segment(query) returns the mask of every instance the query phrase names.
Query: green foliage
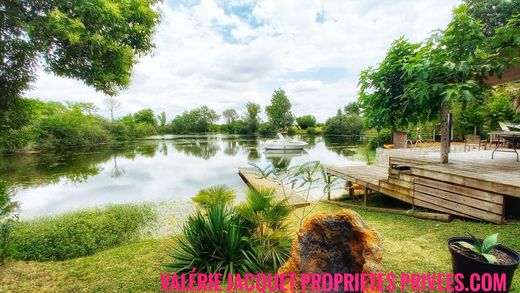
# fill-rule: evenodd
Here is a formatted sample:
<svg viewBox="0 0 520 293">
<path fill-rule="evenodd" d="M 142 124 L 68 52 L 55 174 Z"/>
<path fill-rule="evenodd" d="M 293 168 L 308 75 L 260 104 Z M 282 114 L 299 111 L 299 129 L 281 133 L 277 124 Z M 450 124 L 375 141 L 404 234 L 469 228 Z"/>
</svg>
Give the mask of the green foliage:
<svg viewBox="0 0 520 293">
<path fill-rule="evenodd" d="M 344 108 L 345 115 L 346 114 L 352 114 L 361 115 L 361 106 L 359 102 L 349 102 Z"/>
<path fill-rule="evenodd" d="M 252 134 L 256 132 L 258 128 L 258 126 L 260 122 L 259 115 L 261 112 L 261 108 L 259 104 L 251 102 L 246 103 L 246 111 L 244 119 L 247 125 L 248 133 Z"/>
<path fill-rule="evenodd" d="M 485 259 L 492 264 L 496 263 L 496 258 L 494 255 L 490 254 L 491 250 L 495 248 L 498 244 L 498 233 L 492 234 L 487 236 L 483 241 L 477 238 L 468 232 L 468 233 L 472 240 L 474 244 L 464 241 L 455 242 L 466 248 L 471 250 Z"/>
<path fill-rule="evenodd" d="M 5 107 L 0 106 L 0 153 L 14 151 L 24 147 L 32 138 L 31 133 L 28 129 L 28 126 L 34 118 L 36 105 L 34 100 L 24 99 L 12 99 L 3 103 Z"/>
<path fill-rule="evenodd" d="M 306 130 L 306 134 L 310 136 L 312 136 L 318 134 L 315 127 L 308 127 Z"/>
<path fill-rule="evenodd" d="M 293 116 L 291 112 L 291 104 L 289 100 L 286 95 L 284 90 L 280 88 L 274 91 L 272 96 L 270 105 L 266 106 L 265 111 L 268 117 L 270 123 L 275 127 L 276 131 L 281 129 L 285 129 L 293 124 L 294 120 Z"/>
<path fill-rule="evenodd" d="M 170 131 L 178 134 L 195 133 L 208 132 L 210 125 L 214 124 L 219 118 L 219 115 L 215 111 L 211 109 L 204 105 L 203 107 L 184 112 L 173 119 L 170 126 Z"/>
<path fill-rule="evenodd" d="M 370 68 L 361 72 L 359 80 L 360 87 L 359 100 L 361 106 L 364 110 L 368 128 L 376 128 L 378 129 L 408 124 L 408 119 L 413 119 L 411 115 L 415 115 L 413 107 L 405 107 L 409 99 L 403 97 L 405 92 L 405 85 L 411 81 L 407 74 L 404 66 L 406 61 L 414 56 L 419 48 L 419 44 L 413 44 L 401 38 L 392 43 L 390 48 L 383 61 L 379 64 L 377 68 Z"/>
<path fill-rule="evenodd" d="M 194 214 L 190 215 L 184 224 L 182 233 L 184 237 L 178 240 L 178 245 L 171 254 L 173 261 L 164 265 L 178 273 L 185 273 L 190 272 L 195 267 L 198 272 L 209 273 L 222 273 L 223 275 L 239 273 L 243 274 L 248 273 L 254 273 L 260 271 L 252 257 L 253 251 L 247 239 L 249 232 L 245 226 L 244 219 L 238 214 L 234 208 L 221 204 L 217 204 L 204 209 L 197 209 Z"/>
<path fill-rule="evenodd" d="M 491 36 L 495 33 L 496 29 L 507 24 L 508 20 L 520 13 L 520 1 L 500 0 L 465 0 L 468 6 L 468 14 L 477 19 L 483 23 L 483 31 L 487 36 Z"/>
<path fill-rule="evenodd" d="M 312 115 L 306 115 L 296 118 L 296 121 L 298 125 L 300 128 L 305 130 L 310 127 L 315 127 L 316 125 L 316 118 Z"/>
<path fill-rule="evenodd" d="M 277 129 L 272 123 L 268 122 L 263 122 L 265 123 L 261 123 L 258 129 L 258 133 L 262 136 L 270 136 L 276 134 L 277 130 Z"/>
<path fill-rule="evenodd" d="M 140 123 L 147 124 L 153 126 L 157 126 L 157 122 L 153 110 L 149 109 L 143 109 L 133 114 L 134 122 L 139 124 Z"/>
<path fill-rule="evenodd" d="M 344 114 L 339 110 L 337 115 L 328 119 L 325 124 L 324 133 L 326 135 L 360 135 L 364 129 L 364 119 L 357 114 Z"/>
<path fill-rule="evenodd" d="M 28 88 L 34 79 L 40 58 L 44 60 L 45 69 L 58 75 L 82 80 L 88 85 L 107 94 L 113 94 L 119 89 L 128 86 L 133 66 L 137 61 L 136 56 L 147 54 L 153 48 L 152 39 L 153 31 L 159 20 L 159 14 L 152 9 L 155 0 L 126 1 L 84 1 L 80 3 L 59 0 L 47 1 L 8 1 L 2 7 L 4 17 L 0 50 L 2 60 L 13 60 L 4 64 L 5 68 L 0 73 L 0 101 L 18 97 L 22 91 Z"/>
<path fill-rule="evenodd" d="M 486 38 L 481 23 L 470 16 L 465 4 L 455 9 L 453 19 L 444 31 L 435 33 L 422 44 L 412 44 L 401 38 L 394 42 L 382 63 L 376 69 L 370 68 L 360 74 L 360 101 L 365 113 L 369 127 L 396 128 L 431 120 L 440 113 L 440 107 L 443 102 L 450 103 L 470 101 L 482 93 L 482 80 L 491 73 L 501 74 L 510 64 L 520 64 L 517 48 L 520 44 L 518 18 L 509 19 L 508 24 L 498 28 L 492 37 Z"/>
<path fill-rule="evenodd" d="M 106 127 L 106 120 L 102 117 L 84 113 L 85 109 L 84 105 L 75 104 L 71 104 L 70 108 L 66 109 L 55 110 L 52 115 L 45 115 L 37 122 L 34 128 L 35 136 L 35 142 L 41 147 L 56 147 L 58 148 L 70 146 L 79 146 L 83 145 L 107 143 L 111 141 L 111 137 L 109 132 Z M 91 113 L 88 109 L 87 113 Z"/>
<path fill-rule="evenodd" d="M 288 204 L 286 199 L 276 199 L 276 190 L 267 188 L 248 189 L 246 201 L 238 207 L 240 214 L 248 221 L 252 235 L 250 241 L 254 251 L 254 259 L 263 272 L 275 272 L 286 262 L 290 255 L 291 247 L 291 238 L 288 232 L 288 227 L 285 223 L 292 210 Z"/>
<path fill-rule="evenodd" d="M 8 188 L 7 184 L 4 181 L 0 180 L 0 266 L 4 264 L 4 260 L 6 259 L 9 254 L 9 248 L 11 240 L 11 234 L 12 226 L 16 223 L 18 219 L 18 215 L 17 210 L 18 206 L 17 203 L 12 201 L 11 198 L 12 195 Z"/>
<path fill-rule="evenodd" d="M 58 216 L 41 218 L 19 222 L 13 227 L 10 244 L 11 256 L 16 259 L 41 261 L 56 260 L 62 260 L 89 255 L 102 250 L 114 247 L 137 240 L 141 235 L 144 229 L 156 220 L 156 214 L 150 206 L 123 204 L 125 205 L 114 205 L 101 209 L 92 209 L 76 211 Z"/>
<path fill-rule="evenodd" d="M 379 147 L 381 147 L 385 144 L 390 144 L 392 141 L 392 131 L 391 131 L 387 129 L 383 129 L 376 134 L 376 136 L 370 138 L 368 142 L 368 147 L 371 151 Z"/>
<path fill-rule="evenodd" d="M 233 109 L 227 109 L 222 112 L 222 116 L 225 118 L 227 123 L 230 124 L 237 120 L 239 117 L 237 111 Z"/>
<path fill-rule="evenodd" d="M 232 204 L 236 197 L 236 191 L 224 185 L 217 185 L 204 189 L 200 190 L 198 194 L 192 198 L 192 201 L 201 207 L 207 208 L 214 205 L 221 204 L 228 205 Z"/>
</svg>

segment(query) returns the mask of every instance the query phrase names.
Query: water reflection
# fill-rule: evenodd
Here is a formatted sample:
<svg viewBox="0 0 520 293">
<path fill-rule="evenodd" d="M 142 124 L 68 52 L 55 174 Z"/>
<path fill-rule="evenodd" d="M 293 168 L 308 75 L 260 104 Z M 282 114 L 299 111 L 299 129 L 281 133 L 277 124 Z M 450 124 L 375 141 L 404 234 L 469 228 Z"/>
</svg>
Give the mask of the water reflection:
<svg viewBox="0 0 520 293">
<path fill-rule="evenodd" d="M 318 137 L 302 137 L 310 143 L 306 152 L 286 153 L 265 152 L 261 149 L 262 141 L 255 137 L 237 136 L 208 135 L 204 136 L 172 136 L 167 139 L 138 141 L 119 145 L 79 149 L 62 152 L 43 152 L 38 154 L 6 156 L 0 159 L 0 177 L 17 189 L 16 199 L 21 203 L 22 217 L 53 214 L 73 209 L 113 203 L 131 202 L 185 200 L 196 194 L 199 189 L 218 184 L 227 184 L 240 192 L 246 187 L 237 174 L 237 168 L 247 166 L 250 161 L 262 166 L 271 165 L 283 170 L 291 166 L 314 160 L 319 160 L 326 164 L 338 165 L 351 164 L 364 164 L 362 156 L 352 154 L 358 152 L 359 142 Z"/>
</svg>

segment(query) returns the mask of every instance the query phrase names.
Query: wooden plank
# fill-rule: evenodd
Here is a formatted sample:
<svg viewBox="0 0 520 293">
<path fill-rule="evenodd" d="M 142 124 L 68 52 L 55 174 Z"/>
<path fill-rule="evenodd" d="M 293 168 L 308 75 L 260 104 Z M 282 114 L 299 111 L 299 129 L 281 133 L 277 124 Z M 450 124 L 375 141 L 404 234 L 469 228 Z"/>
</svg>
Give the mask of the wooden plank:
<svg viewBox="0 0 520 293">
<path fill-rule="evenodd" d="M 505 185 L 496 181 L 490 181 L 483 178 L 474 178 L 463 176 L 459 174 L 447 173 L 443 171 L 420 168 L 412 168 L 411 171 L 412 175 L 424 177 L 437 180 L 451 183 L 464 186 L 484 190 L 490 192 L 498 191 L 502 194 L 520 197 L 520 189 L 513 186 Z M 475 173 L 479 172 L 473 171 Z"/>
<path fill-rule="evenodd" d="M 495 193 L 467 187 L 448 183 L 421 177 L 415 177 L 415 183 L 447 191 L 451 191 L 457 193 L 470 197 L 479 199 L 499 204 L 503 204 L 503 196 Z"/>
<path fill-rule="evenodd" d="M 409 216 L 417 218 L 447 222 L 451 221 L 451 215 L 449 214 L 442 213 L 422 212 L 410 210 L 395 209 L 374 207 L 366 206 L 368 207 L 362 207 L 358 205 L 351 204 L 342 202 L 334 201 L 320 200 L 323 202 L 343 207 L 351 208 L 352 209 L 361 208 L 365 210 L 379 212 L 395 214 Z"/>
<path fill-rule="evenodd" d="M 410 204 L 413 204 L 413 200 L 412 196 L 405 194 L 400 193 L 396 191 L 384 188 L 385 187 L 380 187 L 380 188 L 379 192 L 385 195 L 392 197 Z"/>
<path fill-rule="evenodd" d="M 447 200 L 435 197 L 421 192 L 415 191 L 414 194 L 414 199 L 417 199 L 428 202 L 437 206 L 455 211 L 457 211 L 462 214 L 471 216 L 480 219 L 499 224 L 503 223 L 502 222 L 502 216 L 492 213 L 477 209 L 461 204 Z"/>
<path fill-rule="evenodd" d="M 414 187 L 414 191 L 422 192 L 423 193 L 440 198 L 466 205 L 479 209 L 501 215 L 503 211 L 503 206 L 498 204 L 480 200 L 462 195 L 455 193 L 417 184 Z"/>
<path fill-rule="evenodd" d="M 403 187 L 395 184 L 393 184 L 385 180 L 384 181 L 380 181 L 380 188 L 383 188 L 395 191 L 408 196 L 413 196 L 413 190 L 410 188 Z"/>
<path fill-rule="evenodd" d="M 454 215 L 468 218 L 476 220 L 481 220 L 474 217 L 460 213 L 460 212 L 448 209 L 444 207 L 429 203 L 430 202 L 423 201 L 417 198 L 414 198 L 414 205 L 419 207 L 428 208 L 428 209 L 442 212 Z"/>
<path fill-rule="evenodd" d="M 307 206 L 311 204 L 300 194 L 287 186 L 283 186 L 278 182 L 272 178 L 262 178 L 258 172 L 254 169 L 248 168 L 239 168 L 239 175 L 250 188 L 257 189 L 260 187 L 267 188 L 272 188 L 276 190 L 277 198 L 287 198 L 289 205 L 296 207 Z"/>
<path fill-rule="evenodd" d="M 413 182 L 403 180 L 394 178 L 389 178 L 388 181 L 389 183 L 400 186 L 404 188 L 411 189 L 413 189 Z"/>
</svg>

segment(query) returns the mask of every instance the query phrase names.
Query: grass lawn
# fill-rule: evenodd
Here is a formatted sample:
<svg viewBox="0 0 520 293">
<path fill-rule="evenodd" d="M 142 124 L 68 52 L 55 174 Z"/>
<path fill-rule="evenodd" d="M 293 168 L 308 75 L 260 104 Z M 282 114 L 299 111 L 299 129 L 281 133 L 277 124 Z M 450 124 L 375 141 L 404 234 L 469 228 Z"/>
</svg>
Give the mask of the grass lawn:
<svg viewBox="0 0 520 293">
<path fill-rule="evenodd" d="M 159 273 L 164 270 L 159 264 L 169 261 L 168 252 L 175 243 L 171 237 L 157 240 L 145 240 L 100 252 L 95 255 L 57 262 L 34 262 L 10 261 L 0 271 L 0 292 L 30 292 L 34 291 L 63 292 L 160 292 L 160 284 Z M 479 236 L 484 236 L 495 232 L 499 232 L 499 240 L 504 244 L 520 252 L 520 223 L 501 226 L 456 220 L 451 223 L 444 223 L 417 219 L 404 216 L 358 210 L 363 219 L 379 232 L 383 240 L 384 255 L 383 260 L 385 270 L 393 273 L 412 272 L 424 273 L 431 272 L 451 272 L 451 263 L 446 241 L 449 236 L 464 235 L 467 230 Z M 325 211 L 334 212 L 342 208 L 324 203 L 318 203 L 311 213 Z M 520 274 L 517 270 L 512 290 L 520 290 Z"/>
</svg>

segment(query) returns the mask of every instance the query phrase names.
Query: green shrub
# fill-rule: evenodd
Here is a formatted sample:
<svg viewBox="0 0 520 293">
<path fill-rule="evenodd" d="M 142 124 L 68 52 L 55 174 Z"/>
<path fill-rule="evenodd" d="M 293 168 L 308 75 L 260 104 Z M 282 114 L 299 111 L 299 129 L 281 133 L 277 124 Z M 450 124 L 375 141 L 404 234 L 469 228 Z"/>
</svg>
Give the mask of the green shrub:
<svg viewBox="0 0 520 293">
<path fill-rule="evenodd" d="M 306 130 L 306 134 L 309 135 L 316 135 L 316 129 L 313 127 L 308 127 Z"/>
<path fill-rule="evenodd" d="M 259 271 L 258 267 L 252 257 L 252 249 L 247 239 L 249 238 L 249 232 L 242 217 L 238 214 L 234 208 L 221 204 L 217 204 L 204 209 L 199 209 L 193 214 L 189 216 L 183 227 L 183 234 L 184 238 L 179 239 L 178 246 L 171 254 L 173 261 L 164 265 L 178 273 L 184 273 L 189 272 L 195 267 L 198 272 L 211 273 L 222 273 L 223 275 L 239 273 L 243 274 L 248 273 L 253 273 Z"/>
<path fill-rule="evenodd" d="M 261 136 L 267 136 L 276 134 L 276 127 L 272 124 L 270 122 L 266 122 L 259 125 L 258 131 Z"/>
<path fill-rule="evenodd" d="M 287 134 L 291 136 L 296 134 L 299 129 L 295 126 L 289 126 L 287 130 Z"/>
<path fill-rule="evenodd" d="M 89 255 L 101 250 L 110 248 L 137 240 L 148 225 L 156 220 L 156 215 L 152 208 L 146 205 L 138 205 L 125 204 L 109 206 L 105 208 L 81 210 L 53 217 L 45 217 L 27 221 L 21 221 L 14 226 L 11 237 L 11 256 L 16 259 L 41 261 L 56 260 L 62 260 Z"/>
<path fill-rule="evenodd" d="M 226 205 L 230 204 L 235 200 L 236 196 L 236 191 L 224 185 L 217 185 L 204 189 L 200 190 L 198 194 L 191 199 L 196 204 L 201 207 L 205 207 L 205 208 L 221 203 Z"/>
<path fill-rule="evenodd" d="M 392 134 L 390 130 L 384 129 L 379 132 L 376 136 L 370 138 L 368 142 L 368 148 L 372 150 L 382 146 L 384 144 L 388 144 L 392 142 Z"/>
<path fill-rule="evenodd" d="M 275 272 L 286 262 L 290 255 L 291 249 L 291 242 L 286 221 L 292 209 L 287 202 L 287 199 L 276 199 L 276 190 L 271 188 L 248 189 L 246 201 L 238 207 L 239 212 L 246 220 L 249 224 L 251 235 L 249 239 L 254 251 L 254 258 L 257 265 L 261 268 L 263 272 Z"/>
</svg>

